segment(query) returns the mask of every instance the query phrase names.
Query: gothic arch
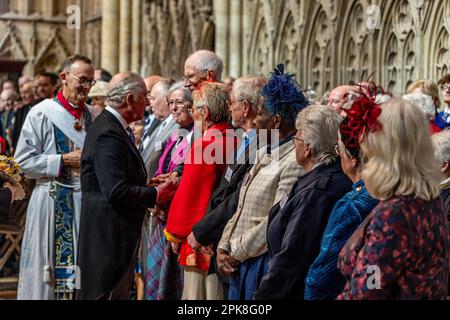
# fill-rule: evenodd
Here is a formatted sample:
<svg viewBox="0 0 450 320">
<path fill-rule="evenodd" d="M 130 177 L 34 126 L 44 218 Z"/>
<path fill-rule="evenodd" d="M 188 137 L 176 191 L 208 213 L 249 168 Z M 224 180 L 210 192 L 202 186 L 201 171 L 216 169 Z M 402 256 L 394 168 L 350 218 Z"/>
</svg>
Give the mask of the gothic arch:
<svg viewBox="0 0 450 320">
<path fill-rule="evenodd" d="M 329 66 L 332 60 L 333 50 L 332 51 L 331 41 L 333 34 L 330 17 L 329 17 L 321 4 L 318 5 L 318 6 L 311 8 L 312 13 L 311 18 L 307 23 L 308 28 L 306 30 L 307 41 L 306 42 L 306 58 L 305 69 L 307 72 L 306 81 L 303 85 L 307 87 L 309 86 L 317 92 L 322 93 L 326 92 L 331 85 L 333 73 L 332 65 Z"/>
<path fill-rule="evenodd" d="M 290 10 L 286 10 L 286 12 L 284 13 L 279 26 L 280 31 L 277 37 L 277 40 L 275 52 L 275 64 L 281 63 L 285 63 L 285 69 L 289 72 L 293 73 L 299 69 L 298 62 L 298 54 L 297 54 L 299 47 L 298 41 L 299 37 L 294 18 L 292 13 Z"/>
<path fill-rule="evenodd" d="M 386 2 L 386 6 L 382 9 L 384 14 L 382 23 L 383 27 L 380 34 L 378 50 L 380 52 L 379 63 L 379 70 L 382 70 L 382 79 L 381 84 L 389 91 L 396 95 L 400 95 L 404 94 L 409 83 L 414 79 L 417 70 L 414 66 L 417 62 L 417 57 L 415 52 L 416 44 L 416 34 L 414 28 L 414 19 L 411 13 L 411 7 L 408 0 Z"/>
<path fill-rule="evenodd" d="M 367 29 L 366 12 L 369 4 L 368 1 L 362 0 L 364 1 L 353 1 L 347 8 L 345 12 L 343 21 L 339 28 L 341 31 L 341 35 L 339 43 L 339 47 L 342 46 L 339 52 L 341 54 L 338 59 L 343 65 L 340 74 L 340 83 L 358 82 L 368 78 L 370 74 L 370 63 L 372 55 L 369 49 L 369 34 Z"/>
<path fill-rule="evenodd" d="M 430 26 L 427 38 L 430 41 L 426 44 L 425 48 L 428 53 L 426 56 L 428 56 L 427 62 L 425 65 L 429 73 L 429 78 L 438 81 L 441 77 L 450 72 L 450 3 L 438 1 L 435 5 L 433 12 L 435 18 Z"/>
<path fill-rule="evenodd" d="M 58 72 L 60 68 L 66 57 L 70 55 L 71 53 L 62 39 L 59 35 L 59 28 L 55 27 L 52 31 L 52 35 L 47 41 L 41 48 L 33 63 L 35 73 L 45 70 L 47 71 Z"/>
<path fill-rule="evenodd" d="M 261 74 L 265 74 L 271 71 L 273 66 L 272 59 L 271 60 L 272 55 L 270 43 L 270 38 L 266 23 L 265 18 L 260 11 L 262 9 L 258 0 L 254 7 L 253 25 L 254 27 L 251 34 L 252 36 L 250 42 L 250 53 L 249 57 L 250 67 L 249 73 L 254 75 Z"/>
<path fill-rule="evenodd" d="M 403 93 L 407 93 L 407 88 L 417 79 L 416 74 L 417 76 L 417 68 L 415 68 L 416 61 L 415 48 L 415 40 L 416 42 L 415 33 L 411 30 L 407 37 L 403 46 L 403 78 L 402 85 Z"/>
<path fill-rule="evenodd" d="M 7 29 L 8 30 L 6 34 L 0 41 L 0 57 L 5 58 L 16 59 L 27 60 L 27 54 L 23 46 L 21 38 L 19 37 L 17 29 L 13 23 L 8 22 Z"/>
<path fill-rule="evenodd" d="M 383 83 L 386 90 L 390 92 L 396 92 L 400 91 L 400 84 L 399 77 L 401 66 L 401 61 L 399 53 L 399 41 L 396 35 L 393 32 L 390 36 L 382 56 L 386 57 L 385 58 L 385 65 L 383 75 Z"/>
</svg>

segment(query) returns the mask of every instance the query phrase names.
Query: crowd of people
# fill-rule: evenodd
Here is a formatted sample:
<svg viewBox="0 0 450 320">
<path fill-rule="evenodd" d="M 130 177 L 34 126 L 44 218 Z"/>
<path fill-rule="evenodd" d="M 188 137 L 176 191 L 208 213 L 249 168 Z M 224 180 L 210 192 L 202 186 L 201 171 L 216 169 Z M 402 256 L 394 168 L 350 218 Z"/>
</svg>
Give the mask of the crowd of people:
<svg viewBox="0 0 450 320">
<path fill-rule="evenodd" d="M 26 199 L 27 211 L 20 261 L 18 299 L 61 300 L 247 300 L 448 299 L 450 260 L 450 96 L 450 74 L 438 81 L 422 80 L 413 82 L 403 97 L 395 97 L 371 80 L 340 86 L 320 98 L 311 90 L 304 90 L 281 63 L 271 74 L 222 79 L 223 61 L 213 52 L 201 49 L 186 59 L 183 79 L 177 80 L 156 75 L 143 78 L 133 72 L 123 72 L 113 76 L 103 69 L 96 69 L 88 57 L 76 55 L 67 58 L 58 75 L 44 71 L 34 77 L 22 76 L 18 82 L 6 81 L 1 85 L 1 153 L 14 159 L 23 171 L 25 180 L 33 182 Z M 14 201 L 17 184 L 3 183 L 1 209 Z"/>
</svg>

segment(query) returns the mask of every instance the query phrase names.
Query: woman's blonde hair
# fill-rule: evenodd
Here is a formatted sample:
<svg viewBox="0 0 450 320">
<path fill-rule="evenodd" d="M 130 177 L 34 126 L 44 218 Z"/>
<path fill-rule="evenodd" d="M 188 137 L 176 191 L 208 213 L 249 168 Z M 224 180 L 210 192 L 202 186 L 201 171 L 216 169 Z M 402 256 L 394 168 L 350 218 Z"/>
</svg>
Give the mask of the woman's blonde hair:
<svg viewBox="0 0 450 320">
<path fill-rule="evenodd" d="M 374 133 L 369 133 L 361 148 L 367 159 L 362 172 L 362 177 L 369 191 L 374 197 L 384 200 L 397 196 L 414 196 L 429 202 L 439 196 L 440 175 L 438 162 L 434 156 L 434 152 L 429 132 L 428 122 L 423 112 L 415 105 L 401 99 L 394 99 L 382 106 L 382 113 L 378 120 L 383 126 L 382 130 Z"/>
</svg>

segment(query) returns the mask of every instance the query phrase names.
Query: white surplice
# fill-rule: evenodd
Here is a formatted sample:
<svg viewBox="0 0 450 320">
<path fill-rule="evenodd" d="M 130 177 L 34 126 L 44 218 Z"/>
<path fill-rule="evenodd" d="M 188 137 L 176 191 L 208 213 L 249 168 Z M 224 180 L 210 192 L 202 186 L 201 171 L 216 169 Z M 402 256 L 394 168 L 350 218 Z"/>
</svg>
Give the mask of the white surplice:
<svg viewBox="0 0 450 320">
<path fill-rule="evenodd" d="M 77 132 L 73 127 L 75 120 L 65 109 L 53 100 L 46 100 L 31 109 L 24 123 L 20 138 L 16 150 L 15 159 L 22 168 L 27 178 L 36 179 L 36 184 L 31 197 L 27 211 L 26 224 L 21 253 L 18 292 L 18 300 L 54 300 L 55 296 L 53 285 L 48 279 L 49 269 L 52 279 L 54 267 L 55 201 L 49 194 L 60 171 L 62 156 L 57 154 L 56 138 L 53 123 L 73 142 L 77 148 L 82 149 L 86 132 Z M 76 263 L 81 203 L 81 191 L 79 178 L 72 179 L 74 209 L 73 216 L 73 232 L 75 264 Z"/>
</svg>

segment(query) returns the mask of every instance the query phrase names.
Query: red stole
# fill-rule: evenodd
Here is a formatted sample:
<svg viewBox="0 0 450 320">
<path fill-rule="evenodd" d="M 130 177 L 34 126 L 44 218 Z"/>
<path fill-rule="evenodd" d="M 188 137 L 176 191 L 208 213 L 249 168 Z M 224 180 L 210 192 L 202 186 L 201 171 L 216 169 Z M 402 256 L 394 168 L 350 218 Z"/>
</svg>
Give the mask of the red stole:
<svg viewBox="0 0 450 320">
<path fill-rule="evenodd" d="M 57 94 L 57 98 L 61 105 L 76 119 L 80 121 L 83 115 L 84 109 L 84 103 L 81 104 L 78 109 L 74 108 L 68 101 L 64 96 L 60 90 Z"/>
<path fill-rule="evenodd" d="M 226 136 L 226 130 L 232 130 L 228 123 L 224 122 L 215 125 L 208 129 L 203 137 L 194 142 L 185 163 L 182 179 L 171 205 L 168 216 L 166 231 L 180 240 L 183 240 L 179 262 L 183 266 L 195 267 L 208 273 L 211 258 L 194 251 L 187 242 L 186 238 L 192 231 L 193 226 L 203 218 L 207 211 L 208 205 L 213 191 L 217 185 L 221 178 L 227 165 L 226 163 L 227 157 L 232 157 L 237 141 L 234 135 Z M 221 164 L 206 162 L 201 155 L 206 154 L 212 154 L 214 157 L 214 152 L 204 152 L 206 148 L 208 150 L 217 149 L 224 150 L 220 156 Z M 200 160 L 200 163 L 195 163 L 194 160 Z"/>
</svg>

